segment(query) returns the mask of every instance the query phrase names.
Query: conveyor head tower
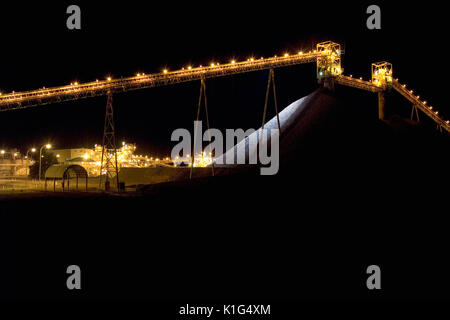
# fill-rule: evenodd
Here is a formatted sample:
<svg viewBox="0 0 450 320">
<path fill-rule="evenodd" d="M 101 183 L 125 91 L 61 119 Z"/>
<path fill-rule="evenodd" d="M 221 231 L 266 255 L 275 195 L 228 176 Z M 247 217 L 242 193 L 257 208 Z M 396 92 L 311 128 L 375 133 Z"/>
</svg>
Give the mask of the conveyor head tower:
<svg viewBox="0 0 450 320">
<path fill-rule="evenodd" d="M 372 83 L 376 85 L 377 86 L 385 88 L 391 85 L 392 83 L 392 71 L 393 73 L 392 65 L 391 63 L 383 61 L 383 62 L 372 63 Z"/>
<path fill-rule="evenodd" d="M 333 77 L 342 74 L 343 71 L 341 67 L 341 49 L 340 44 L 330 41 L 319 43 L 317 45 L 317 54 L 318 52 L 317 61 L 317 76 L 320 82 L 321 79 Z"/>
</svg>

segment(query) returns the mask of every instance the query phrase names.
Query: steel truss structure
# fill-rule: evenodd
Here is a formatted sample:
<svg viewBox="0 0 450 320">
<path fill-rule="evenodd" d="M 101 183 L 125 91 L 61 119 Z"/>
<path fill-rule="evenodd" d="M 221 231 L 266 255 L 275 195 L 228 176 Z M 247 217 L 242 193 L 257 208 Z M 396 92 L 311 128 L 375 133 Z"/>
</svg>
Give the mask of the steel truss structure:
<svg viewBox="0 0 450 320">
<path fill-rule="evenodd" d="M 273 69 L 277 68 L 309 63 L 316 63 L 318 80 L 333 89 L 334 82 L 339 84 L 364 90 L 371 92 L 378 93 L 380 119 L 384 119 L 385 113 L 384 98 L 384 92 L 391 87 L 412 103 L 418 120 L 418 108 L 435 122 L 440 130 L 444 129 L 450 133 L 450 123 L 439 116 L 438 112 L 421 100 L 392 77 L 392 64 L 386 62 L 372 63 L 372 81 L 366 81 L 343 75 L 343 70 L 341 66 L 341 56 L 343 52 L 339 44 L 329 41 L 318 43 L 315 51 L 306 53 L 301 52 L 293 55 L 285 54 L 284 56 L 258 59 L 252 58 L 242 62 L 233 61 L 222 65 L 213 63 L 208 66 L 194 68 L 190 67 L 170 72 L 166 70 L 160 73 L 147 75 L 141 74 L 132 77 L 117 79 L 110 79 L 80 84 L 76 82 L 70 85 L 22 92 L 14 92 L 7 94 L 0 94 L 0 112 L 87 98 L 106 95 L 108 99 L 105 118 L 102 159 L 101 169 L 105 171 L 105 183 L 115 177 L 119 189 L 119 183 L 117 161 L 110 157 L 117 156 L 115 140 L 112 98 L 113 94 L 192 81 L 201 80 L 199 103 L 197 118 L 198 120 L 202 97 L 204 97 L 206 113 L 208 118 L 205 79 L 232 75 L 268 69 L 270 70 L 264 110 L 263 122 L 264 126 L 270 83 L 273 86 L 276 112 L 278 117 Z M 207 117 L 208 127 L 210 121 Z"/>
<path fill-rule="evenodd" d="M 450 133 L 450 121 L 442 119 L 439 115 L 439 112 L 432 107 L 427 105 L 427 101 L 422 101 L 419 96 L 414 95 L 412 90 L 406 89 L 406 85 L 402 85 L 396 80 L 392 80 L 392 87 L 404 97 L 413 104 L 413 109 L 416 108 L 420 109 L 423 113 L 433 120 L 441 131 L 443 129 Z M 419 116 L 416 110 L 417 119 Z"/>
<path fill-rule="evenodd" d="M 383 88 L 379 87 L 375 85 L 371 82 L 360 79 L 354 78 L 350 76 L 339 75 L 334 78 L 335 82 L 339 84 L 363 90 L 376 93 L 379 92 L 383 91 Z"/>
<path fill-rule="evenodd" d="M 255 71 L 289 66 L 308 63 L 315 63 L 319 54 L 315 52 L 292 55 L 262 59 L 250 59 L 244 62 L 232 62 L 224 65 L 212 64 L 208 67 L 188 68 L 176 71 L 170 72 L 165 71 L 161 73 L 147 75 L 142 74 L 132 77 L 117 79 L 108 78 L 107 80 L 91 82 L 82 84 L 75 83 L 70 85 L 23 92 L 12 93 L 0 95 L 0 111 L 12 110 L 63 102 L 67 101 L 106 95 L 109 93 L 116 93 L 142 89 L 163 86 L 186 82 L 231 75 Z"/>
</svg>

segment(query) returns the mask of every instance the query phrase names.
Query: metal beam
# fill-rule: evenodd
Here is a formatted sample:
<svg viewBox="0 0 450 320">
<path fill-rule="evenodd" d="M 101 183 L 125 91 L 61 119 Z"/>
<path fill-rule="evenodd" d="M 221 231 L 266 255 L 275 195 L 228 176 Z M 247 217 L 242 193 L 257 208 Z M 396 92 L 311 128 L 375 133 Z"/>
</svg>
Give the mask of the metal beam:
<svg viewBox="0 0 450 320">
<path fill-rule="evenodd" d="M 251 60 L 243 62 L 233 62 L 222 65 L 218 65 L 212 64 L 211 66 L 187 69 L 170 72 L 165 72 L 147 75 L 142 74 L 132 77 L 117 79 L 109 79 L 102 81 L 98 81 L 81 84 L 76 83 L 70 85 L 23 92 L 18 92 L 0 95 L 0 112 L 30 107 L 100 96 L 106 96 L 109 92 L 116 93 L 137 90 L 199 80 L 209 78 L 213 78 L 262 70 L 316 62 L 319 53 L 313 52 L 311 53 L 300 54 L 295 55 Z"/>
</svg>

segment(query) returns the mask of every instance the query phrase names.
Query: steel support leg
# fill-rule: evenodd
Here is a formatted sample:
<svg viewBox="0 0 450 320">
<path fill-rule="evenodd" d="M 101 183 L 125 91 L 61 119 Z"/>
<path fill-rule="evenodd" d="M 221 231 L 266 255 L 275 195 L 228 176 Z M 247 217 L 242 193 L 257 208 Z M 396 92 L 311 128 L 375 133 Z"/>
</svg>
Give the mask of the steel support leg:
<svg viewBox="0 0 450 320">
<path fill-rule="evenodd" d="M 419 116 L 417 105 L 413 104 L 412 107 L 410 119 L 413 120 L 415 115 L 418 122 L 420 121 Z"/>
<path fill-rule="evenodd" d="M 195 156 L 195 145 L 197 137 L 197 122 L 199 121 L 200 115 L 201 106 L 202 98 L 204 99 L 205 110 L 206 114 L 207 129 L 209 134 L 209 139 L 211 143 L 211 137 L 209 129 L 210 129 L 209 120 L 208 107 L 207 103 L 206 88 L 205 79 L 202 77 L 201 81 L 199 98 L 197 111 L 196 122 L 194 130 L 194 142 L 193 149 L 191 155 L 191 157 L 190 179 L 192 178 Z M 212 160 L 211 164 L 212 170 L 212 176 L 216 175 L 215 174 L 213 157 L 212 154 L 210 155 Z"/>
<path fill-rule="evenodd" d="M 272 84 L 274 101 L 275 108 L 277 120 L 277 124 L 280 136 L 281 134 L 281 129 L 278 110 L 277 102 L 276 89 L 274 75 L 274 71 L 272 67 L 269 72 L 269 76 L 267 86 L 265 100 L 263 116 L 262 120 L 261 133 L 259 141 L 261 142 L 264 128 L 268 102 L 269 97 L 269 93 L 271 84 Z"/>
</svg>

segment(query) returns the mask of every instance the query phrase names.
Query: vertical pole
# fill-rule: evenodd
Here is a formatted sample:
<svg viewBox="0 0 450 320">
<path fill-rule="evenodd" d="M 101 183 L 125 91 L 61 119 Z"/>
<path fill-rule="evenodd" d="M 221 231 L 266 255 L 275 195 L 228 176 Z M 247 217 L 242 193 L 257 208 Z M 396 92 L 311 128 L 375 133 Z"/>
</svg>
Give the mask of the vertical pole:
<svg viewBox="0 0 450 320">
<path fill-rule="evenodd" d="M 102 148 L 101 165 L 99 175 L 99 189 L 102 189 L 102 175 L 104 162 L 105 150 L 104 145 L 103 144 Z M 103 139 L 104 141 L 104 138 Z"/>
<path fill-rule="evenodd" d="M 194 161 L 195 153 L 194 155 L 195 150 L 195 146 L 197 134 L 197 123 L 199 119 L 201 104 L 202 97 L 203 91 L 203 76 L 201 80 L 199 99 L 196 119 L 196 122 L 194 128 L 194 141 L 191 152 L 191 161 L 190 176 L 190 180 L 192 177 L 194 163 Z"/>
<path fill-rule="evenodd" d="M 281 129 L 279 117 L 277 102 L 276 89 L 275 84 L 274 71 L 275 70 L 271 69 L 272 75 L 272 80 L 273 92 L 275 108 L 277 120 L 278 130 L 279 130 L 279 134 L 281 134 Z"/>
<path fill-rule="evenodd" d="M 115 162 L 115 173 L 116 179 L 117 191 L 120 192 L 119 179 L 118 165 L 117 156 L 117 150 L 115 146 L 115 142 L 114 141 L 114 146 Z"/>
<path fill-rule="evenodd" d="M 378 92 L 378 112 L 379 118 L 380 120 L 384 120 L 386 119 L 386 115 L 385 98 L 385 93 L 383 92 Z"/>
<path fill-rule="evenodd" d="M 261 134 L 259 139 L 260 143 L 261 144 L 263 133 L 265 123 L 265 119 L 267 110 L 268 99 L 269 95 L 269 91 L 271 82 L 272 74 L 272 69 L 270 69 L 269 74 L 269 76 L 266 91 L 265 101 L 263 114 L 261 130 Z"/>
<path fill-rule="evenodd" d="M 205 108 L 206 114 L 207 128 L 209 136 L 209 140 L 211 143 L 211 135 L 210 131 L 208 109 L 206 91 L 206 85 L 204 79 L 202 79 L 203 92 L 204 96 Z M 211 153 L 211 161 L 212 167 L 212 176 L 216 175 L 215 174 L 214 171 L 214 162 L 212 158 L 212 151 Z"/>
<path fill-rule="evenodd" d="M 419 117 L 418 108 L 416 104 L 413 104 L 412 107 L 410 118 L 412 120 L 414 120 L 414 115 L 415 115 L 418 122 L 420 121 Z"/>
<path fill-rule="evenodd" d="M 39 155 L 39 179 L 37 180 L 41 181 L 41 172 L 42 168 L 41 170 L 42 166 L 42 148 L 44 147 L 41 147 Z"/>
<path fill-rule="evenodd" d="M 275 109 L 276 113 L 277 123 L 279 134 L 281 134 L 281 127 L 279 117 L 278 107 L 277 103 L 276 88 L 275 84 L 274 71 L 272 67 L 269 72 L 269 76 L 266 91 L 265 101 L 264 108 L 262 123 L 261 129 L 261 133 L 259 141 L 261 142 L 262 137 L 265 123 L 265 119 L 267 111 L 267 107 L 269 98 L 270 85 L 272 84 L 273 93 Z"/>
</svg>

